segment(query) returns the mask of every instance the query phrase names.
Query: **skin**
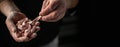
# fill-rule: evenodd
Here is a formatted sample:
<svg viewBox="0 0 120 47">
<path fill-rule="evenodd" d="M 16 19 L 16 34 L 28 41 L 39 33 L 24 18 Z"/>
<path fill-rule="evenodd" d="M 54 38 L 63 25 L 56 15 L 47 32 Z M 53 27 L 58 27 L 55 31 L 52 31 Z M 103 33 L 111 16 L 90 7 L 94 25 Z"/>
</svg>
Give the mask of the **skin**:
<svg viewBox="0 0 120 47">
<path fill-rule="evenodd" d="M 54 22 L 58 21 L 64 17 L 67 10 L 67 9 L 74 8 L 77 4 L 79 0 L 44 0 L 41 11 L 40 11 L 39 15 L 42 16 L 41 20 L 43 21 L 50 22 Z"/>
<path fill-rule="evenodd" d="M 25 16 L 25 14 L 22 13 L 22 12 L 20 12 L 20 10 L 15 6 L 15 4 L 12 2 L 12 0 L 3 0 L 3 1 L 1 1 L 1 3 L 0 3 L 0 10 L 7 18 L 5 22 L 6 22 L 6 25 L 7 25 L 8 29 L 10 31 L 10 33 L 13 38 L 16 42 L 26 42 L 31 40 L 34 38 L 38 35 L 36 33 L 39 30 L 41 29 L 37 25 L 36 23 L 38 23 L 39 24 L 39 22 L 38 21 L 33 22 L 34 23 L 34 25 L 32 25 L 33 27 L 31 27 L 31 30 L 33 30 L 32 33 L 29 33 L 28 31 L 25 31 L 25 30 L 18 30 L 17 26 L 16 25 L 18 21 L 20 21 L 23 20 L 25 22 L 29 21 L 29 20 L 26 20 L 27 17 Z M 22 37 L 21 34 L 24 34 Z M 37 29 L 36 32 L 34 30 Z M 24 32 L 24 33 L 21 33 L 21 32 Z M 34 27 L 35 26 L 35 27 Z M 20 37 L 19 36 L 20 36 Z M 29 37 L 28 36 L 29 36 Z"/>
<path fill-rule="evenodd" d="M 39 26 L 38 28 L 39 23 L 38 20 L 34 20 L 32 21 L 26 17 L 24 13 L 20 12 L 20 11 L 16 6 L 12 0 L 0 0 L 0 11 L 7 17 L 6 22 L 6 24 L 9 30 L 11 35 L 16 42 L 25 42 L 29 41 L 33 39 L 37 36 L 36 32 L 41 29 L 40 28 Z M 40 20 L 47 22 L 56 22 L 63 18 L 65 14 L 65 11 L 66 13 L 67 9 L 74 8 L 76 5 L 78 1 L 78 0 L 44 0 L 41 11 L 40 12 L 38 17 L 41 16 L 41 17 L 40 19 L 38 18 Z M 27 29 L 22 30 L 21 28 L 20 31 L 18 26 L 20 25 L 21 27 L 25 27 Z M 25 23 L 25 25 L 28 25 L 26 26 L 20 24 Z M 29 22 L 32 22 L 30 25 Z M 32 30 L 27 30 L 30 29 Z M 72 2 L 72 4 L 70 3 Z M 72 5 L 73 3 L 74 5 Z M 74 1 L 74 3 L 73 2 Z"/>
</svg>

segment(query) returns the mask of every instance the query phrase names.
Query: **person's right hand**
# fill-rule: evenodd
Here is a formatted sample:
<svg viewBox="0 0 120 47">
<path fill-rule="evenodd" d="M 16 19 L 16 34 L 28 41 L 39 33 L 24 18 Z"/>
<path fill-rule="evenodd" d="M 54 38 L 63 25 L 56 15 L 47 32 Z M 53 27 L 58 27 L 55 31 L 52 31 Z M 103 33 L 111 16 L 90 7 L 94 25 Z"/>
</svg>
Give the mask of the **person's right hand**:
<svg viewBox="0 0 120 47">
<path fill-rule="evenodd" d="M 32 26 L 34 27 L 30 29 L 33 30 L 31 34 L 29 31 L 19 30 L 18 31 L 17 25 L 16 27 L 17 22 L 22 20 L 21 24 L 23 22 L 28 22 L 29 21 L 24 14 L 20 12 L 17 12 L 12 15 L 8 16 L 6 20 L 6 24 L 9 30 L 11 35 L 16 42 L 26 42 L 31 40 L 37 36 L 38 35 L 34 32 L 37 30 L 37 31 L 41 29 L 37 26 L 36 25 L 40 24 L 38 23 L 40 22 L 34 22 L 35 24 L 35 26 Z M 23 36 L 21 36 L 22 33 Z M 29 38 L 28 36 L 29 34 Z M 35 29 L 36 29 L 36 30 L 35 31 Z M 23 32 L 24 32 L 24 33 L 23 34 Z"/>
<path fill-rule="evenodd" d="M 66 0 L 44 0 L 43 3 L 41 11 L 39 12 L 39 16 L 42 16 L 40 20 L 47 22 L 56 22 L 63 18 L 65 15 L 67 9 L 67 5 Z"/>
</svg>

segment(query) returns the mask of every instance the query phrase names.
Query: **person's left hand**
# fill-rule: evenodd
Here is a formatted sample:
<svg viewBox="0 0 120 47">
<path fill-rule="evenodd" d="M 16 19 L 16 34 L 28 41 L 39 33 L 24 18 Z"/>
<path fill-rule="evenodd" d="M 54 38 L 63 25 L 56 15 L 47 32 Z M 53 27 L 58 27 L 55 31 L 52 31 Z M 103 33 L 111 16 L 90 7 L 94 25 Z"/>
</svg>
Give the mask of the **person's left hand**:
<svg viewBox="0 0 120 47">
<path fill-rule="evenodd" d="M 36 32 L 40 30 L 40 29 L 39 25 L 38 27 L 39 23 L 38 21 L 33 21 L 33 22 L 30 28 L 29 24 L 30 25 L 28 22 L 31 20 L 29 19 L 25 16 L 26 15 L 20 12 L 16 12 L 12 14 L 7 17 L 6 21 L 6 25 L 11 35 L 16 42 L 27 42 L 33 39 L 37 36 L 37 33 Z M 16 25 L 21 25 L 22 23 L 26 23 L 24 24 L 22 25 L 24 26 L 18 26 Z M 21 31 L 20 28 L 17 27 L 21 27 L 23 28 Z M 27 26 L 27 31 L 26 29 Z"/>
<path fill-rule="evenodd" d="M 50 22 L 55 22 L 63 18 L 66 12 L 67 6 L 66 5 L 66 1 L 64 0 L 44 0 L 41 11 L 40 10 L 39 16 L 42 16 L 41 20 L 43 21 Z"/>
</svg>

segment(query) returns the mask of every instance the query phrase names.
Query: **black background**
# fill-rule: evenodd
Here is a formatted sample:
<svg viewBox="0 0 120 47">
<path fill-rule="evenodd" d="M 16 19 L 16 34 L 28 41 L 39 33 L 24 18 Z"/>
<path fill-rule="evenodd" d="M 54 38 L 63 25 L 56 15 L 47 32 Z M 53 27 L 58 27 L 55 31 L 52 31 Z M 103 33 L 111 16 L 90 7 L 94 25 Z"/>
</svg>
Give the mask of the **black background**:
<svg viewBox="0 0 120 47">
<path fill-rule="evenodd" d="M 77 17 L 77 21 L 73 23 L 78 23 L 76 24 L 78 28 L 76 28 L 77 32 L 76 30 L 77 33 L 73 35 L 70 36 L 70 35 L 66 37 L 60 39 L 60 44 L 65 46 L 60 46 L 62 47 L 85 47 L 94 46 L 95 44 L 96 36 L 97 38 L 96 34 L 98 34 L 98 30 L 96 29 L 98 29 L 98 25 L 96 13 L 96 0 L 91 0 L 93 1 L 89 0 L 91 1 L 85 0 L 80 0 L 79 11 L 76 16 L 72 17 L 73 18 Z M 69 44 L 68 45 L 68 46 L 65 45 Z M 74 30 L 73 32 L 75 32 Z"/>
</svg>

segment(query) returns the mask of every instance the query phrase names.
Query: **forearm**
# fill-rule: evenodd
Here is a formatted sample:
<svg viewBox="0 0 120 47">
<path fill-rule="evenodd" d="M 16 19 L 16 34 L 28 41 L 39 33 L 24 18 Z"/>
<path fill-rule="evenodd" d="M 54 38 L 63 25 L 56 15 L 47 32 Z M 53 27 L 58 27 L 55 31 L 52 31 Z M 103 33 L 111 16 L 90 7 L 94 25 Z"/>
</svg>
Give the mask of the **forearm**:
<svg viewBox="0 0 120 47">
<path fill-rule="evenodd" d="M 66 0 L 67 6 L 68 9 L 76 7 L 77 3 L 78 5 L 79 0 Z"/>
<path fill-rule="evenodd" d="M 7 17 L 12 15 L 17 12 L 19 12 L 19 9 L 17 8 L 12 0 L 0 0 L 0 11 Z"/>
</svg>

